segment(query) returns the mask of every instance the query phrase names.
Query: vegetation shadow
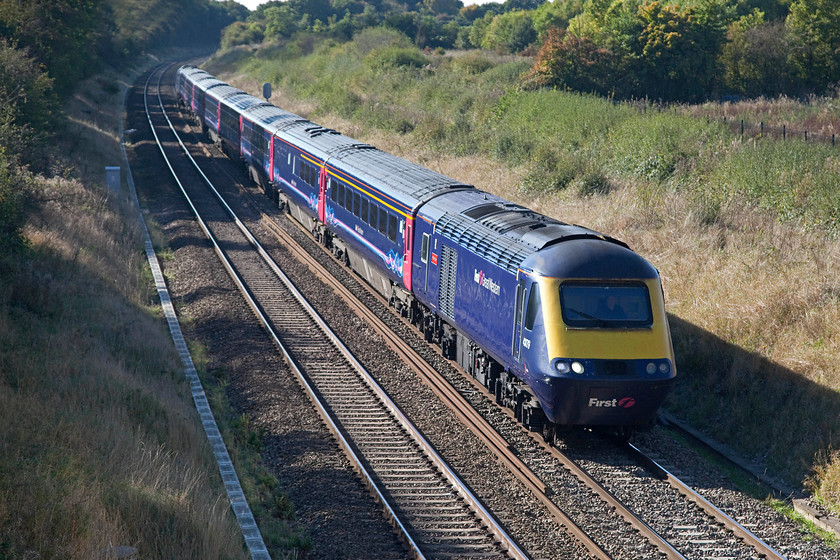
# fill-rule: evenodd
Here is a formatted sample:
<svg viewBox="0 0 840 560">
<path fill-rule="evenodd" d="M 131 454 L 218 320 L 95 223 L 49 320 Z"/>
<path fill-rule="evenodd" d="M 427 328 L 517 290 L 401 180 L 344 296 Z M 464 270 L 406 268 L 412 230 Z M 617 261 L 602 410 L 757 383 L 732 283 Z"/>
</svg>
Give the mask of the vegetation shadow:
<svg viewBox="0 0 840 560">
<path fill-rule="evenodd" d="M 669 319 L 673 338 L 677 367 L 677 381 L 665 404 L 668 411 L 744 455 L 762 470 L 766 470 L 796 488 L 809 476 L 815 457 L 837 447 L 840 441 L 840 394 L 756 353 L 740 348 L 697 326 L 672 315 Z"/>
</svg>

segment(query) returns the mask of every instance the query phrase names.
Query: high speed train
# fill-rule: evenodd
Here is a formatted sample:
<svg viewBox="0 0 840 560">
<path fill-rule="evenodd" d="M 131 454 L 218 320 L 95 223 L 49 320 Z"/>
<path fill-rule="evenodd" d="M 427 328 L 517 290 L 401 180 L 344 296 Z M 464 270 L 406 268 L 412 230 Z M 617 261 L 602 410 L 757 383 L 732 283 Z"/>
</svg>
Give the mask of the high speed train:
<svg viewBox="0 0 840 560">
<path fill-rule="evenodd" d="M 564 223 L 375 148 L 279 108 L 220 81 L 200 68 L 185 65 L 177 72 L 176 87 L 180 103 L 230 157 L 240 159 L 259 188 L 376 289 L 450 358 L 476 378 L 527 427 L 551 436 L 557 426 L 608 426 L 625 433 L 650 425 L 677 374 L 659 272 L 623 242 L 584 227 Z"/>
</svg>

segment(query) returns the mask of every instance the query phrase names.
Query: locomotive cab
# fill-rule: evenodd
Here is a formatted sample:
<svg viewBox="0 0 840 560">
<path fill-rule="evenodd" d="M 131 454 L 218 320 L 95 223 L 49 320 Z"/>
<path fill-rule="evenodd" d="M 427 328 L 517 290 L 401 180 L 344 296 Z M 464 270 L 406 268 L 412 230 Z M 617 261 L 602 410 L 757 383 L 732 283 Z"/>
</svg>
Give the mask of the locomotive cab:
<svg viewBox="0 0 840 560">
<path fill-rule="evenodd" d="M 521 301 L 517 303 L 518 322 L 515 330 L 514 355 L 522 364 L 523 374 L 550 421 L 562 425 L 590 425 L 644 426 L 651 423 L 675 376 L 673 353 L 658 273 L 649 263 L 622 245 L 604 239 L 590 238 L 566 241 L 542 251 L 520 275 Z"/>
</svg>

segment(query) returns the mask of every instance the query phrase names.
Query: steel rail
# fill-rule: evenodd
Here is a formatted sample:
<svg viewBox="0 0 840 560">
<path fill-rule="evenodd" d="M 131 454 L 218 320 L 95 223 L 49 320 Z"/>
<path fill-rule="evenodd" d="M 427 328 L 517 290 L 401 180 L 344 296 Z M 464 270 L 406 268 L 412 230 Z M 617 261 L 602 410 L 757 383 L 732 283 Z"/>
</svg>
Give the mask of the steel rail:
<svg viewBox="0 0 840 560">
<path fill-rule="evenodd" d="M 158 99 L 162 113 L 182 149 L 226 211 L 268 266 L 294 295 L 310 316 L 360 374 L 371 389 L 375 391 L 404 428 L 423 449 L 447 480 L 468 503 L 470 507 L 490 530 L 501 545 L 514 558 L 523 560 L 528 558 L 515 541 L 437 453 L 346 347 L 277 265 L 244 224 L 236 215 L 191 155 L 168 117 L 158 89 Z M 363 464 L 343 435 L 341 430 L 324 406 L 318 403 L 319 412 L 332 427 L 344 448 L 368 482 L 396 525 L 400 530 L 417 558 L 424 557 L 418 545 L 411 537 L 408 530 Z M 318 401 L 318 392 L 312 387 L 272 328 L 270 322 L 250 295 L 229 262 L 226 267 L 231 275 L 237 277 L 236 282 L 263 325 L 268 331 L 312 399 Z M 189 198 L 182 184 L 177 181 L 185 197 Z M 191 207 L 200 221 L 194 205 L 190 202 Z M 202 226 L 206 235 L 210 236 L 209 230 Z"/>
<path fill-rule="evenodd" d="M 311 260 L 308 253 L 272 220 L 263 214 L 262 223 L 282 240 L 298 258 L 305 261 L 343 299 L 348 302 L 369 327 L 381 335 L 386 342 L 447 406 L 462 422 L 510 471 L 548 511 L 549 515 L 562 526 L 587 549 L 592 557 L 599 560 L 611 560 L 611 556 L 598 545 L 593 539 L 550 499 L 551 492 L 538 476 L 511 450 L 509 444 L 446 379 L 407 343 L 399 337 L 371 310 L 366 306 L 345 286 L 318 263 Z M 381 296 L 364 284 L 359 284 L 373 296 L 379 298 L 381 303 L 385 303 Z M 476 387 L 489 395 L 484 387 L 473 383 Z"/>
<path fill-rule="evenodd" d="M 145 249 L 172 338 L 183 364 L 196 408 L 199 413 L 205 433 L 212 448 L 228 499 L 252 559 L 257 560 L 270 560 L 270 556 L 247 500 L 232 462 L 219 430 L 189 351 L 185 343 L 178 319 L 171 301 L 140 207 L 130 169 L 127 167 L 127 177 L 132 198 L 138 210 L 145 237 Z M 164 63 L 151 71 L 145 83 L 143 96 L 146 115 L 153 133 L 157 137 L 152 124 L 147 95 L 150 82 L 156 71 L 160 71 L 158 86 L 162 77 L 171 64 Z M 123 126 L 121 120 L 120 127 L 121 147 L 123 158 L 128 166 L 128 160 L 122 135 Z"/>
<path fill-rule="evenodd" d="M 758 554 L 770 560 L 787 560 L 784 556 L 768 545 L 754 534 L 706 499 L 696 491 L 673 474 L 630 442 L 626 442 L 626 446 L 636 457 L 651 469 L 658 473 L 677 491 L 693 502 L 711 517 L 720 523 L 734 534 L 756 550 Z"/>
<path fill-rule="evenodd" d="M 300 370 L 257 303 L 252 297 L 249 291 L 196 208 L 170 162 L 155 129 L 147 108 L 151 128 L 157 144 L 169 170 L 191 209 L 198 223 L 231 278 L 260 322 L 281 352 L 285 361 L 315 406 L 319 414 L 338 441 L 343 450 L 375 496 L 385 509 L 386 514 L 397 529 L 417 560 L 426 559 L 417 545 L 370 473 L 356 454 L 341 430 L 327 410 L 315 390 Z M 188 152 L 167 115 L 160 94 L 160 77 L 158 84 L 158 101 L 163 115 L 182 148 Z M 209 183 L 209 180 L 199 168 L 200 175 Z M 230 213 L 230 208 L 225 205 Z M 191 161 L 195 162 L 190 155 Z"/>
</svg>

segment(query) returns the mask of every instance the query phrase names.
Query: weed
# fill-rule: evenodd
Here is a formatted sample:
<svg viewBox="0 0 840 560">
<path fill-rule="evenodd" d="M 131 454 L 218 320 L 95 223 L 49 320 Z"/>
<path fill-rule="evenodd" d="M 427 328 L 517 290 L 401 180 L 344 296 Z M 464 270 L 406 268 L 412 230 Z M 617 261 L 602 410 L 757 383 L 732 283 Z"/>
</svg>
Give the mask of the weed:
<svg viewBox="0 0 840 560">
<path fill-rule="evenodd" d="M 313 56 L 265 63 L 281 80 L 287 109 L 316 108 L 326 125 L 343 126 L 354 137 L 569 223 L 580 223 L 625 241 L 660 270 L 670 313 L 678 370 L 677 384 L 666 406 L 798 486 L 810 472 L 817 451 L 837 444 L 836 421 L 840 412 L 840 270 L 838 152 L 813 144 L 742 139 L 723 126 L 695 116 L 717 108 L 640 111 L 596 97 L 549 90 L 520 92 L 520 74 L 530 66 L 528 59 L 499 58 L 491 53 L 452 53 L 432 59 L 432 70 L 361 67 L 360 56 L 348 58 L 352 43 L 332 47 Z M 334 112 L 327 94 L 332 86 L 357 94 L 361 108 L 351 114 Z M 396 123 L 388 114 L 409 115 L 414 128 Z M 836 476 L 838 460 L 830 461 L 820 479 Z M 378 35 L 366 51 L 392 43 Z M 318 73 L 329 59 L 335 72 L 325 77 Z"/>
</svg>

